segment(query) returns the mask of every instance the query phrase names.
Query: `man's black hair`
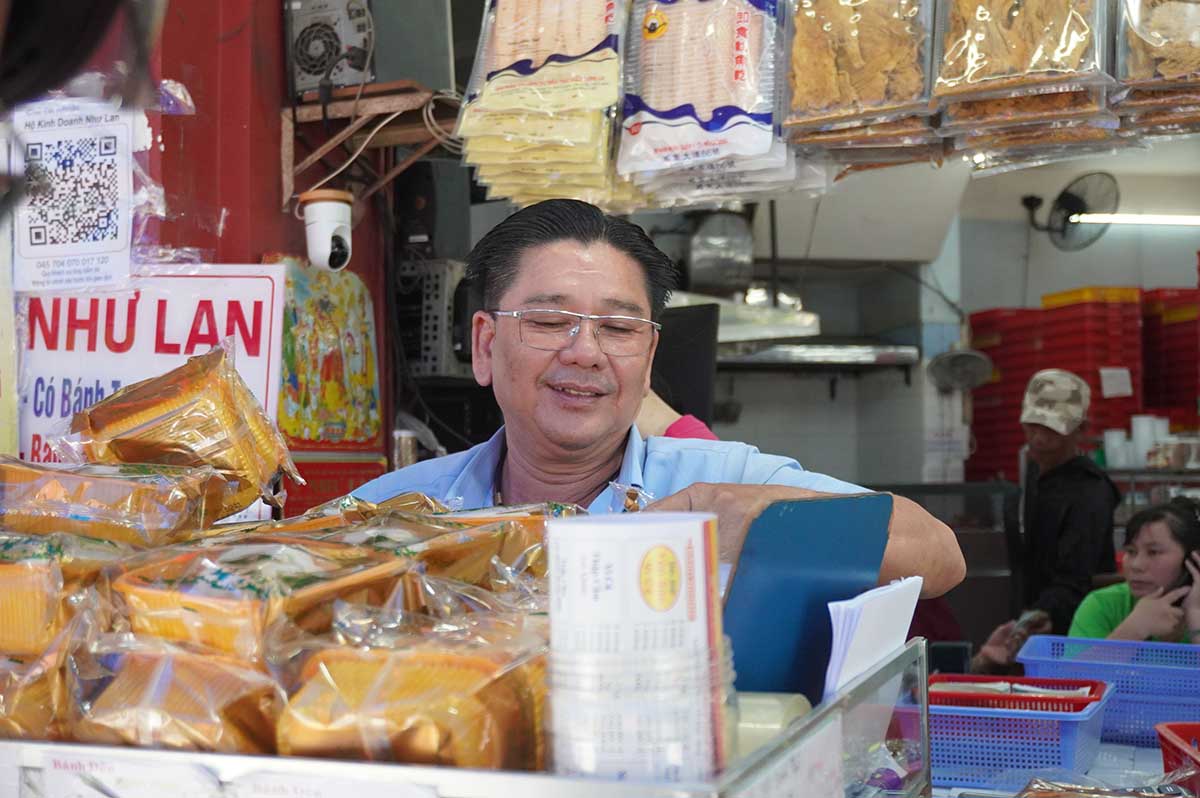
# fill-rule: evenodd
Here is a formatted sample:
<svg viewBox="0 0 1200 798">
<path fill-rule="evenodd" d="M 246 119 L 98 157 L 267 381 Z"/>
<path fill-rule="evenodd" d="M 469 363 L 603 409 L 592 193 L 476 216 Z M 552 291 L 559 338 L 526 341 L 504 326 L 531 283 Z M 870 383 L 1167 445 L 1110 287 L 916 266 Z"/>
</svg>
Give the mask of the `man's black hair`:
<svg viewBox="0 0 1200 798">
<path fill-rule="evenodd" d="M 578 200 L 555 199 L 541 202 L 518 211 L 496 226 L 481 239 L 467 256 L 467 274 L 476 298 L 485 309 L 497 309 L 495 304 L 515 280 L 521 256 L 531 248 L 563 240 L 575 241 L 585 245 L 602 241 L 629 256 L 641 266 L 651 304 L 651 318 L 657 318 L 677 284 L 677 271 L 670 258 L 657 247 L 641 227 L 627 220 L 607 214 L 595 206 Z"/>
</svg>

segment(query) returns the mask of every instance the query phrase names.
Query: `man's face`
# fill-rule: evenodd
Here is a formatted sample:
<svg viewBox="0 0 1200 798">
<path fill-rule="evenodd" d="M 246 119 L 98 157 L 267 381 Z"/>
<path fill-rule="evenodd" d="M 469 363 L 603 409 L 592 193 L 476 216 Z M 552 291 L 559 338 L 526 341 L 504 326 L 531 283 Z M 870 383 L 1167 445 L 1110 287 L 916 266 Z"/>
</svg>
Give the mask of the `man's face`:
<svg viewBox="0 0 1200 798">
<path fill-rule="evenodd" d="M 1029 457 L 1044 470 L 1060 465 L 1073 457 L 1077 447 L 1079 432 L 1077 431 L 1069 435 L 1063 435 L 1045 426 L 1038 424 L 1023 423 L 1022 425 L 1029 448 Z"/>
<path fill-rule="evenodd" d="M 649 388 L 651 363 L 658 335 L 645 355 L 609 356 L 600 350 L 593 321 L 585 323 L 568 348 L 557 352 L 534 349 L 521 342 L 518 318 L 493 316 L 480 312 L 473 318 L 473 371 L 480 385 L 492 385 L 507 426 L 521 440 L 526 440 L 545 453 L 582 452 L 624 439 Z M 522 255 L 516 277 L 494 310 L 553 309 L 588 314 L 622 315 L 649 319 L 651 310 L 643 269 L 635 260 L 606 243 L 583 244 L 568 239 L 531 248 Z"/>
</svg>

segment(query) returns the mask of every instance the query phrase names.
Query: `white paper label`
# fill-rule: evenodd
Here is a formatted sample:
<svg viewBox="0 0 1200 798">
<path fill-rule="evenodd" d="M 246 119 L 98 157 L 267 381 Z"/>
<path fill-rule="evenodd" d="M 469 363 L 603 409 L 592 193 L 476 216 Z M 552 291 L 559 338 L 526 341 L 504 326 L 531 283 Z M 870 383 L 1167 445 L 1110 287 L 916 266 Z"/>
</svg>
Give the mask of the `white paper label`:
<svg viewBox="0 0 1200 798">
<path fill-rule="evenodd" d="M 21 760 L 19 744 L 0 742 L 0 796 L 18 796 L 20 792 L 20 764 Z"/>
<path fill-rule="evenodd" d="M 108 755 L 96 756 L 46 753 L 43 759 L 43 798 L 161 798 L 165 796 L 187 796 L 191 798 L 222 798 L 222 789 L 219 779 L 211 771 L 196 765 L 178 764 Z"/>
<path fill-rule="evenodd" d="M 779 759 L 764 768 L 759 777 L 743 794 L 747 798 L 826 798 L 843 795 L 844 781 L 842 759 L 842 715 L 835 712 L 821 727 L 813 731 L 792 750 Z"/>
<path fill-rule="evenodd" d="M 130 271 L 132 187 L 131 115 L 103 102 L 84 100 L 51 100 L 23 106 L 14 113 L 14 128 L 18 131 L 28 185 L 26 194 L 15 210 L 14 253 L 14 282 L 16 291 L 52 291 L 118 287 L 127 283 Z"/>
<path fill-rule="evenodd" d="M 401 783 L 394 780 L 384 781 L 370 781 L 342 778 L 337 776 L 261 772 L 248 774 L 228 783 L 225 798 L 437 798 L 436 790 L 425 786 Z"/>
<path fill-rule="evenodd" d="M 1126 368 L 1100 368 L 1101 392 L 1103 398 L 1113 398 L 1130 397 L 1134 395 L 1130 370 Z"/>
</svg>

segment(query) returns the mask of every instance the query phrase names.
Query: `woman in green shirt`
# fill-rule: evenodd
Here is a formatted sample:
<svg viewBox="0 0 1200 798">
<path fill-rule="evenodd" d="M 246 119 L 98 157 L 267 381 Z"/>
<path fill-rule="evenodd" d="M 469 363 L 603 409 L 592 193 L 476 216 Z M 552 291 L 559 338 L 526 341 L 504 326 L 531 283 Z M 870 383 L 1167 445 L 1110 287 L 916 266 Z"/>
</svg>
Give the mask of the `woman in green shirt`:
<svg viewBox="0 0 1200 798">
<path fill-rule="evenodd" d="M 1150 508 L 1135 515 L 1126 526 L 1125 553 L 1123 568 L 1127 581 L 1088 593 L 1078 608 L 1069 631 L 1071 637 L 1200 643 L 1200 504 L 1185 498 L 1177 498 L 1168 503 Z"/>
</svg>

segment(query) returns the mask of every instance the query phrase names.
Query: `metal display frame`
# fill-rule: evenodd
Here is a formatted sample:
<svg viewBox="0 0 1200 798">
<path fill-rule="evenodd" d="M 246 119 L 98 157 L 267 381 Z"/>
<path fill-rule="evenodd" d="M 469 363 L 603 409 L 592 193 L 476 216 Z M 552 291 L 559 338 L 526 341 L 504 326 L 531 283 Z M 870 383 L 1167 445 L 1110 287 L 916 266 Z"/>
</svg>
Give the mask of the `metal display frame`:
<svg viewBox="0 0 1200 798">
<path fill-rule="evenodd" d="M 235 796 L 237 779 L 254 774 L 275 773 L 312 778 L 315 784 L 342 780 L 363 784 L 423 787 L 442 798 L 557 798 L 568 795 L 577 798 L 792 798 L 815 796 L 814 787 L 795 775 L 815 757 L 829 765 L 828 739 L 820 740 L 835 721 L 842 734 L 843 784 L 861 782 L 868 774 L 853 763 L 869 761 L 867 754 L 883 740 L 855 737 L 853 729 L 895 729 L 899 718 L 907 719 L 907 731 L 920 737 L 907 742 L 919 746 L 920 770 L 911 774 L 905 789 L 882 794 L 899 798 L 919 798 L 932 795 L 929 749 L 928 676 L 925 640 L 914 639 L 835 696 L 789 726 L 771 740 L 727 769 L 716 782 L 705 784 L 646 783 L 562 777 L 543 773 L 506 772 L 285 757 L 215 754 L 46 742 L 0 741 L 0 796 L 7 798 L 65 798 L 45 793 L 42 787 L 42 770 L 52 757 L 109 757 L 131 766 L 165 764 L 201 766 L 219 778 L 225 796 Z"/>
</svg>

